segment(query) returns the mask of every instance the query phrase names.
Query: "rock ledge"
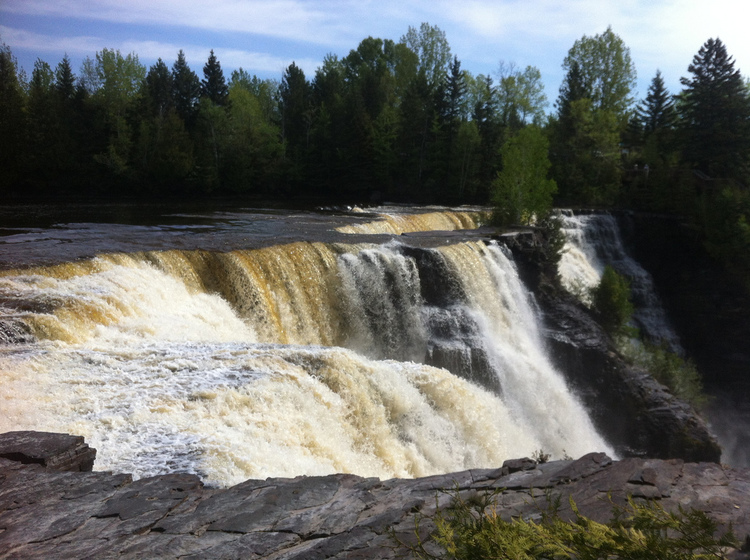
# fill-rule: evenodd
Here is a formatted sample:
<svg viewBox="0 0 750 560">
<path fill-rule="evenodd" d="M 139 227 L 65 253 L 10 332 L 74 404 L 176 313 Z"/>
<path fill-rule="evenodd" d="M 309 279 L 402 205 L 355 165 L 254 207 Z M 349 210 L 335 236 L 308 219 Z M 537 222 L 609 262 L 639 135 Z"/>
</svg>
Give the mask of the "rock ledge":
<svg viewBox="0 0 750 560">
<path fill-rule="evenodd" d="M 743 541 L 750 533 L 750 469 L 730 469 L 714 463 L 686 463 L 682 461 L 635 458 L 614 461 L 603 453 L 591 453 L 574 461 L 560 461 L 538 464 L 528 459 L 507 461 L 501 468 L 472 470 L 417 479 L 382 480 L 345 474 L 287 479 L 250 480 L 228 489 L 206 489 L 195 475 L 171 474 L 133 481 L 129 475 L 100 472 L 66 472 L 43 467 L 43 462 L 0 458 L 0 559 L 32 558 L 131 559 L 143 558 L 218 559 L 228 558 L 269 559 L 377 558 L 384 559 L 408 557 L 408 552 L 400 543 L 413 542 L 416 516 L 423 516 L 419 531 L 425 535 L 433 528 L 429 518 L 436 510 L 449 504 L 455 491 L 465 495 L 486 490 L 498 490 L 498 513 L 504 518 L 537 516 L 549 499 L 572 496 L 582 514 L 602 522 L 610 519 L 613 504 L 623 504 L 628 498 L 659 500 L 666 509 L 681 507 L 702 509 L 725 527 L 732 523 L 736 535 Z M 67 444 L 73 454 L 83 439 L 62 434 L 37 434 L 28 432 L 0 435 L 0 449 L 21 437 L 31 445 L 62 450 Z M 37 456 L 11 446 L 16 457 Z M 730 558 L 750 558 L 749 554 L 734 550 Z M 570 509 L 562 509 L 561 516 L 571 515 Z"/>
</svg>

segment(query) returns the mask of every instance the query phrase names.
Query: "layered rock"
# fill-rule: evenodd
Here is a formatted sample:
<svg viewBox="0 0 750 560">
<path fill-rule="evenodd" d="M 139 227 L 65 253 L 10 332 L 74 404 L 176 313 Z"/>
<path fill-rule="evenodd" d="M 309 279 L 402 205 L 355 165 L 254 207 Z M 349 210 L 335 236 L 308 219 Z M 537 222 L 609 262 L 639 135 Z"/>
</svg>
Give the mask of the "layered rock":
<svg viewBox="0 0 750 560">
<path fill-rule="evenodd" d="M 658 500 L 666 509 L 695 508 L 706 512 L 725 530 L 731 523 L 737 536 L 744 541 L 750 532 L 750 470 L 735 470 L 715 464 L 638 458 L 614 461 L 602 453 L 592 453 L 574 461 L 559 461 L 540 464 L 528 459 L 514 460 L 497 469 L 479 469 L 418 479 L 381 480 L 344 474 L 288 479 L 249 480 L 230 489 L 206 489 L 194 475 L 172 474 L 133 481 L 129 475 L 100 472 L 63 472 L 0 458 L 0 558 L 93 558 L 102 559 L 171 558 L 190 559 L 253 558 L 313 560 L 320 558 L 408 558 L 408 544 L 414 542 L 418 517 L 420 535 L 425 539 L 433 528 L 430 518 L 438 508 L 449 505 L 458 491 L 464 499 L 479 492 L 497 491 L 498 514 L 505 519 L 538 517 L 549 501 L 561 497 L 562 517 L 572 517 L 567 498 L 571 495 L 583 515 L 602 522 L 610 519 L 613 505 L 623 505 L 628 497 Z M 733 558 L 746 558 L 750 555 L 734 551 Z M 68 435 L 59 440 L 73 443 Z M 39 437 L 49 442 L 49 433 Z"/>
</svg>

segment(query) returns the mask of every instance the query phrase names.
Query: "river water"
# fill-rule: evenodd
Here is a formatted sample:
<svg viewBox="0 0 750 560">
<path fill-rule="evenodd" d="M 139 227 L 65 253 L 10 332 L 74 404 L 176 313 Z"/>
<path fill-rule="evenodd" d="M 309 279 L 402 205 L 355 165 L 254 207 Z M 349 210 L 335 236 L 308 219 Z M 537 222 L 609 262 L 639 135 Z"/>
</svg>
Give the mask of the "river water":
<svg viewBox="0 0 750 560">
<path fill-rule="evenodd" d="M 587 414 L 546 357 L 531 296 L 520 281 L 510 256 L 500 246 L 480 240 L 481 209 L 408 208 L 334 209 L 315 211 L 124 207 L 0 208 L 0 431 L 33 429 L 81 434 L 98 450 L 96 468 L 145 476 L 170 472 L 196 472 L 209 484 L 224 486 L 255 478 L 351 472 L 365 476 L 411 477 L 478 467 L 497 467 L 506 459 L 543 451 L 556 458 L 612 449 L 594 430 Z"/>
</svg>

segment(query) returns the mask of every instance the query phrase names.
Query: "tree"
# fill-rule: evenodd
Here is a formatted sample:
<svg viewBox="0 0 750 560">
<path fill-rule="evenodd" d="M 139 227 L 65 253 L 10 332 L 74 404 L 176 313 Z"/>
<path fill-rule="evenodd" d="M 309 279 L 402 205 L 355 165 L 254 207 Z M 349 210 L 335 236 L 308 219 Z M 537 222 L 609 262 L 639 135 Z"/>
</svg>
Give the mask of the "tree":
<svg viewBox="0 0 750 560">
<path fill-rule="evenodd" d="M 201 82 L 201 96 L 209 98 L 215 104 L 221 106 L 227 106 L 229 103 L 229 91 L 221 66 L 212 49 L 206 64 L 203 67 L 204 78 Z"/>
<path fill-rule="evenodd" d="M 493 183 L 494 219 L 502 225 L 517 223 L 529 223 L 535 219 L 541 219 L 549 213 L 552 207 L 553 196 L 557 189 L 556 182 L 548 178 L 550 163 L 548 157 L 548 142 L 540 128 L 532 125 L 520 130 L 516 136 L 508 140 L 501 149 L 502 169 Z"/>
<path fill-rule="evenodd" d="M 58 118 L 56 93 L 54 81 L 55 77 L 50 65 L 38 58 L 34 65 L 28 91 L 27 108 L 27 134 L 29 142 L 28 154 L 26 158 L 31 169 L 37 170 L 35 175 L 45 183 L 58 177 L 57 165 L 59 154 L 58 149 L 60 145 L 59 137 L 61 124 Z"/>
<path fill-rule="evenodd" d="M 173 91 L 173 76 L 166 65 L 160 57 L 155 64 L 150 68 L 144 82 L 144 99 L 148 106 L 149 112 L 153 115 L 165 115 L 173 106 L 172 89 Z"/>
<path fill-rule="evenodd" d="M 25 152 L 25 139 L 24 96 L 18 77 L 16 61 L 9 48 L 4 43 L 0 43 L 0 193 L 7 193 L 17 187 L 22 175 L 21 163 Z"/>
<path fill-rule="evenodd" d="M 309 142 L 312 120 L 311 87 L 305 76 L 304 71 L 292 62 L 283 74 L 279 90 L 279 107 L 281 119 L 281 130 L 282 138 L 286 145 L 286 154 L 292 163 L 291 171 L 295 179 L 300 179 Z"/>
<path fill-rule="evenodd" d="M 498 69 L 499 81 L 497 89 L 498 101 L 501 119 L 504 125 L 514 131 L 531 122 L 541 123 L 547 103 L 540 72 L 536 67 L 528 66 L 522 71 L 516 68 L 514 64 L 501 61 Z"/>
<path fill-rule="evenodd" d="M 725 45 L 718 39 L 709 39 L 694 57 L 687 70 L 693 75 L 689 78 L 680 78 L 684 88 L 678 106 L 682 124 L 683 140 L 683 158 L 697 169 L 713 177 L 746 180 L 750 153 L 750 97 L 739 71 L 734 69 L 734 59 L 728 55 Z"/>
<path fill-rule="evenodd" d="M 631 93 L 635 82 L 635 70 L 627 48 L 609 26 L 603 34 L 592 37 L 584 36 L 571 47 L 563 63 L 566 74 L 557 103 L 558 112 L 550 127 L 553 175 L 559 186 L 561 196 L 567 203 L 590 204 L 612 204 L 619 194 L 622 174 L 622 167 L 619 143 L 629 120 L 632 101 Z"/>
<path fill-rule="evenodd" d="M 593 305 L 598 314 L 603 327 L 611 334 L 617 334 L 621 333 L 630 319 L 634 310 L 630 297 L 630 285 L 627 279 L 618 273 L 611 266 L 605 266 L 599 285 L 593 290 L 592 297 Z"/>
<path fill-rule="evenodd" d="M 658 69 L 650 85 L 646 99 L 636 108 L 636 116 L 645 137 L 647 137 L 658 131 L 672 129 L 676 124 L 677 116 L 673 99 L 665 87 L 663 78 L 661 73 Z"/>
<path fill-rule="evenodd" d="M 64 102 L 74 99 L 76 92 L 75 77 L 72 71 L 69 57 L 66 54 L 63 59 L 58 65 L 55 71 L 55 88 L 60 99 Z"/>
<path fill-rule="evenodd" d="M 590 37 L 585 35 L 574 43 L 563 63 L 563 69 L 567 72 L 575 71 L 580 77 L 580 84 L 583 89 L 582 96 L 591 99 L 593 110 L 605 110 L 613 112 L 622 127 L 627 122 L 629 110 L 633 102 L 632 92 L 636 83 L 636 70 L 630 56 L 630 52 L 620 37 L 613 32 L 610 25 L 604 33 Z"/>
<path fill-rule="evenodd" d="M 127 118 L 129 109 L 136 101 L 146 74 L 146 69 L 139 61 L 137 54 L 133 53 L 123 56 L 119 50 L 105 49 L 96 53 L 95 78 L 90 80 L 91 86 L 95 88 L 91 96 L 91 101 L 98 113 L 100 126 L 106 139 L 106 144 L 100 152 L 94 156 L 95 161 L 100 164 L 115 177 L 125 179 L 129 171 L 130 152 L 132 145 L 132 130 Z M 86 73 L 91 70 L 87 66 Z"/>
<path fill-rule="evenodd" d="M 188 126 L 192 125 L 201 90 L 200 78 L 188 67 L 184 53 L 181 49 L 172 68 L 172 96 L 174 105 L 178 114 Z"/>
<path fill-rule="evenodd" d="M 419 60 L 418 71 L 423 74 L 429 87 L 434 90 L 440 85 L 447 74 L 451 58 L 451 51 L 445 33 L 436 26 L 423 22 L 418 30 L 410 26 L 406 34 L 401 38 L 400 42 L 405 44 L 417 55 Z"/>
</svg>

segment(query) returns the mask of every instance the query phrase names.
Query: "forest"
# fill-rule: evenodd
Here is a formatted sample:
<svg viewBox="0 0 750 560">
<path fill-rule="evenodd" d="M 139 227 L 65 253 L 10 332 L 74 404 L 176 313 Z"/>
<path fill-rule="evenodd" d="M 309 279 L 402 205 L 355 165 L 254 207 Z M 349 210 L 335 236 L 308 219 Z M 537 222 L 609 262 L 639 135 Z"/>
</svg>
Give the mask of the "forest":
<svg viewBox="0 0 750 560">
<path fill-rule="evenodd" d="M 471 75 L 451 52 L 445 33 L 436 26 L 423 23 L 396 40 L 368 37 L 343 57 L 330 53 L 311 77 L 292 62 L 278 80 L 262 80 L 239 67 L 227 79 L 213 50 L 202 69 L 202 79 L 188 64 L 181 50 L 171 67 L 161 59 L 147 69 L 136 55 L 106 48 L 85 60 L 76 75 L 67 56 L 54 67 L 38 58 L 29 77 L 19 68 L 10 47 L 0 42 L 0 197 L 5 201 L 92 199 L 161 200 L 223 196 L 276 200 L 395 201 L 450 204 L 493 203 L 500 224 L 527 223 L 557 205 L 630 209 L 681 214 L 700 232 L 709 251 L 743 278 L 750 279 L 750 194 L 750 87 L 720 39 L 708 39 L 688 64 L 681 92 L 669 93 L 658 70 L 643 100 L 634 99 L 636 69 L 627 46 L 611 27 L 602 33 L 577 39 L 561 62 L 566 76 L 554 103 L 547 101 L 539 69 L 502 62 L 494 75 Z"/>
</svg>

